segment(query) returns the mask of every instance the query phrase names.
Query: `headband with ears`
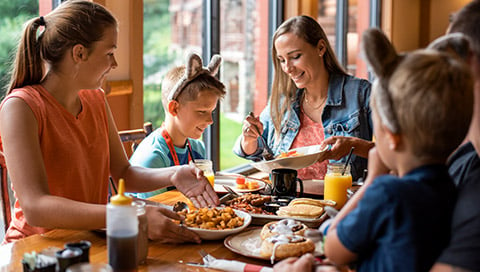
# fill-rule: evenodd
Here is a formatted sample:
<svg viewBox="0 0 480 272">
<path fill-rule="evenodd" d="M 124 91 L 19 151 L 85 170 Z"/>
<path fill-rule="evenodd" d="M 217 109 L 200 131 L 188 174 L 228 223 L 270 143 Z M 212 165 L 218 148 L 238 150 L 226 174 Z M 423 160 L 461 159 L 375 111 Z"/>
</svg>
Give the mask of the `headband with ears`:
<svg viewBox="0 0 480 272">
<path fill-rule="evenodd" d="M 374 101 L 382 123 L 393 133 L 400 133 L 400 127 L 395 112 L 391 96 L 389 92 L 388 85 L 391 77 L 398 65 L 403 60 L 404 56 L 398 54 L 392 44 L 381 30 L 376 28 L 370 28 L 363 33 L 362 42 L 362 52 L 367 64 L 375 75 L 374 89 L 377 101 Z"/>
<path fill-rule="evenodd" d="M 210 62 L 207 67 L 203 67 L 202 58 L 201 60 L 200 56 L 194 53 L 190 53 L 187 57 L 187 63 L 184 75 L 183 75 L 170 91 L 168 97 L 168 101 L 176 100 L 187 84 L 193 80 L 200 75 L 205 74 L 215 76 L 218 72 L 222 59 L 220 55 L 213 55 Z"/>
</svg>

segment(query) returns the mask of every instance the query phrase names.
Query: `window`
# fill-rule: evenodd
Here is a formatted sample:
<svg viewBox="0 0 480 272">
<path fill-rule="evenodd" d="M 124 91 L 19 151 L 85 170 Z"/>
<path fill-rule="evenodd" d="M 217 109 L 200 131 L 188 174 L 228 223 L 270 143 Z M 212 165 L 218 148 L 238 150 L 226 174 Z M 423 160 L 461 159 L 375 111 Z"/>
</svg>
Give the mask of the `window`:
<svg viewBox="0 0 480 272">
<path fill-rule="evenodd" d="M 267 103 L 269 93 L 271 73 L 270 41 L 274 30 L 280 23 L 283 5 L 275 0 L 266 1 L 244 0 L 144 0 L 144 48 L 145 82 L 144 103 L 145 119 L 153 122 L 156 128 L 160 125 L 164 117 L 160 99 L 161 79 L 169 68 L 183 62 L 186 52 L 193 51 L 203 56 L 204 61 L 209 60 L 212 55 L 217 53 L 221 54 L 223 61 L 220 71 L 220 79 L 227 87 L 227 94 L 217 109 L 215 122 L 203 137 L 206 144 L 208 157 L 213 159 L 215 170 L 223 170 L 250 162 L 234 155 L 232 149 L 236 139 L 241 133 L 242 122 L 246 115 L 251 111 L 259 115 Z M 325 29 L 332 45 L 350 73 L 366 78 L 366 69 L 358 57 L 359 39 L 361 33 L 369 24 L 370 2 L 378 2 L 378 0 L 318 0 L 318 21 Z M 346 24 L 339 24 L 340 20 L 345 20 Z"/>
</svg>

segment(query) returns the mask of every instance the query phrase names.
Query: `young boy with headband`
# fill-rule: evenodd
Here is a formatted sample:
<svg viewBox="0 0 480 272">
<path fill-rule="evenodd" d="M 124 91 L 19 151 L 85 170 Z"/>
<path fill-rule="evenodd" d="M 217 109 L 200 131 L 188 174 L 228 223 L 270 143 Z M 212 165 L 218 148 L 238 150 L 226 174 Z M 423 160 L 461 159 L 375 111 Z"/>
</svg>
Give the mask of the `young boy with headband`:
<svg viewBox="0 0 480 272">
<path fill-rule="evenodd" d="M 162 83 L 162 102 L 165 113 L 165 120 L 161 127 L 157 129 L 142 141 L 135 151 L 130 159 L 130 164 L 151 168 L 159 168 L 187 164 L 193 159 L 204 159 L 206 155 L 204 144 L 200 139 L 205 129 L 213 123 L 212 114 L 216 107 L 220 98 L 225 96 L 225 87 L 216 77 L 222 58 L 218 55 L 213 56 L 208 67 L 202 67 L 202 59 L 197 55 L 193 53 L 188 56 L 187 65 L 172 68 L 166 75 Z M 147 198 L 167 190 L 161 189 L 155 191 L 135 194 L 141 198 Z"/>
<path fill-rule="evenodd" d="M 325 246 L 326 257 L 338 265 L 357 263 L 357 271 L 428 271 L 448 244 L 456 193 L 453 181 L 449 175 L 446 160 L 464 139 L 469 127 L 473 108 L 473 80 L 469 67 L 457 57 L 432 50 L 421 50 L 399 55 L 381 31 L 376 29 L 366 30 L 363 38 L 365 55 L 377 78 L 374 84 L 371 101 L 376 147 L 369 152 L 369 173 L 364 186 L 360 189 L 335 218 L 328 231 Z"/>
</svg>

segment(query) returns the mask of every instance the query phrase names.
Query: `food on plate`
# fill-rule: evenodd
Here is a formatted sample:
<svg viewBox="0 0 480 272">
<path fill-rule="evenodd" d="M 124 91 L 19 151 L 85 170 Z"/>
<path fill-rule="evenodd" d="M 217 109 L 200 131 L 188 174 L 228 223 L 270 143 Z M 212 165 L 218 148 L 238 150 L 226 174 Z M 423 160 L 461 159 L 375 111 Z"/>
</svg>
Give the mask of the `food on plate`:
<svg viewBox="0 0 480 272">
<path fill-rule="evenodd" d="M 245 189 L 254 190 L 259 188 L 260 186 L 258 182 L 253 180 L 246 180 L 246 182 L 244 177 L 243 180 L 243 184 L 241 179 L 239 183 L 238 177 L 236 183 L 237 183 L 236 188 L 239 189 Z"/>
<path fill-rule="evenodd" d="M 265 257 L 270 257 L 272 262 L 276 259 L 278 260 L 290 257 L 295 257 L 300 256 L 306 253 L 312 253 L 315 249 L 315 244 L 309 239 L 302 236 L 290 234 L 286 235 L 282 234 L 283 235 L 276 235 L 269 237 L 262 241 L 260 252 L 261 255 Z"/>
<path fill-rule="evenodd" d="M 321 207 L 328 206 L 334 207 L 336 205 L 335 201 L 329 200 L 321 200 L 309 198 L 295 198 L 297 199 L 293 199 L 289 204 L 289 206 L 292 206 L 300 204 L 304 204 L 317 206 Z"/>
<path fill-rule="evenodd" d="M 245 177 L 241 176 L 240 176 L 236 178 L 236 183 L 237 185 L 241 185 L 245 184 Z"/>
<path fill-rule="evenodd" d="M 290 203 L 289 206 L 282 207 L 281 206 L 277 212 L 277 215 L 282 216 L 288 217 L 309 218 L 316 218 L 320 216 L 324 211 L 323 207 L 305 204 L 299 204 L 290 206 Z"/>
<path fill-rule="evenodd" d="M 276 222 L 270 222 L 264 225 L 261 232 L 260 236 L 262 240 L 264 240 L 269 237 L 280 234 L 292 234 L 296 235 L 303 236 L 308 227 L 304 224 L 298 221 L 291 219 L 283 219 Z"/>
<path fill-rule="evenodd" d="M 206 229 L 211 230 L 216 230 L 231 229 L 242 226 L 244 224 L 244 220 L 241 216 L 240 218 L 231 207 L 226 207 L 223 209 L 214 208 L 204 208 L 188 211 L 184 210 L 177 213 L 185 217 L 183 224 L 189 227 Z"/>
<path fill-rule="evenodd" d="M 276 159 L 289 157 L 293 157 L 303 155 L 303 153 L 296 152 L 298 151 L 296 150 L 292 150 L 290 151 L 285 152 L 281 151 L 281 152 L 276 158 Z"/>
<path fill-rule="evenodd" d="M 271 201 L 271 196 L 265 196 L 258 194 L 248 193 L 232 199 L 225 202 L 226 205 L 232 208 L 250 213 L 263 214 L 273 214 L 267 211 L 266 211 L 261 208 L 265 202 Z"/>
</svg>

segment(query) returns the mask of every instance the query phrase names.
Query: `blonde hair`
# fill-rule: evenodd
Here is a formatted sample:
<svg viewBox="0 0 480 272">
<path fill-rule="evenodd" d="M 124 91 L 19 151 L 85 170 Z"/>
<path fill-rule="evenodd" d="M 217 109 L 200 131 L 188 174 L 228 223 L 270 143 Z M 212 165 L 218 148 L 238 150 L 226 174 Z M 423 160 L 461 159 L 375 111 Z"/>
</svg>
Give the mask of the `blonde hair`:
<svg viewBox="0 0 480 272">
<path fill-rule="evenodd" d="M 469 66 L 459 59 L 448 54 L 429 50 L 420 50 L 406 55 L 401 61 L 393 72 L 387 84 L 387 90 L 383 89 L 379 84 L 375 84 L 372 93 L 372 107 L 376 110 L 380 107 L 379 100 L 379 92 L 388 92 L 392 103 L 390 109 L 397 120 L 399 132 L 407 138 L 412 147 L 414 155 L 420 158 L 446 158 L 464 139 L 469 127 L 473 109 L 473 80 Z"/>
<path fill-rule="evenodd" d="M 224 84 L 215 77 L 208 74 L 202 74 L 191 80 L 187 85 L 186 85 L 178 96 L 175 100 L 181 102 L 185 102 L 192 101 L 198 98 L 198 94 L 202 91 L 210 91 L 214 93 L 217 97 L 222 98 L 224 97 L 226 93 Z M 169 96 L 171 89 L 175 87 L 177 83 L 183 76 L 185 72 L 186 66 L 178 66 L 169 70 L 165 76 L 162 82 L 162 102 L 165 111 L 168 111 L 167 107 L 169 100 Z"/>
<path fill-rule="evenodd" d="M 270 112 L 277 137 L 279 136 L 283 116 L 287 111 L 289 115 L 292 102 L 295 100 L 296 92 L 295 82 L 281 69 L 281 65 L 277 55 L 277 51 L 275 47 L 276 40 L 282 35 L 288 33 L 292 33 L 301 38 L 311 45 L 316 47 L 320 40 L 324 40 L 326 47 L 326 51 L 322 58 L 324 62 L 326 69 L 330 74 L 334 73 L 339 74 L 347 74 L 339 63 L 332 48 L 324 31 L 317 21 L 309 16 L 301 15 L 289 19 L 281 24 L 275 32 L 273 36 L 272 47 L 272 58 L 275 72 L 272 85 L 270 101 Z"/>
<path fill-rule="evenodd" d="M 35 18 L 28 21 L 25 26 L 24 31 L 18 46 L 10 81 L 7 90 L 7 94 L 16 88 L 28 85 L 39 84 L 45 74 L 43 61 L 46 61 L 53 70 L 58 69 L 58 64 L 64 56 L 66 52 L 76 44 L 80 44 L 86 47 L 90 53 L 93 48 L 93 43 L 101 40 L 107 27 L 117 27 L 117 21 L 110 12 L 100 5 L 89 1 L 81 0 L 71 0 L 63 3 L 54 10 L 45 16 Z M 44 30 L 37 36 L 37 32 L 40 26 L 44 26 Z"/>
</svg>

